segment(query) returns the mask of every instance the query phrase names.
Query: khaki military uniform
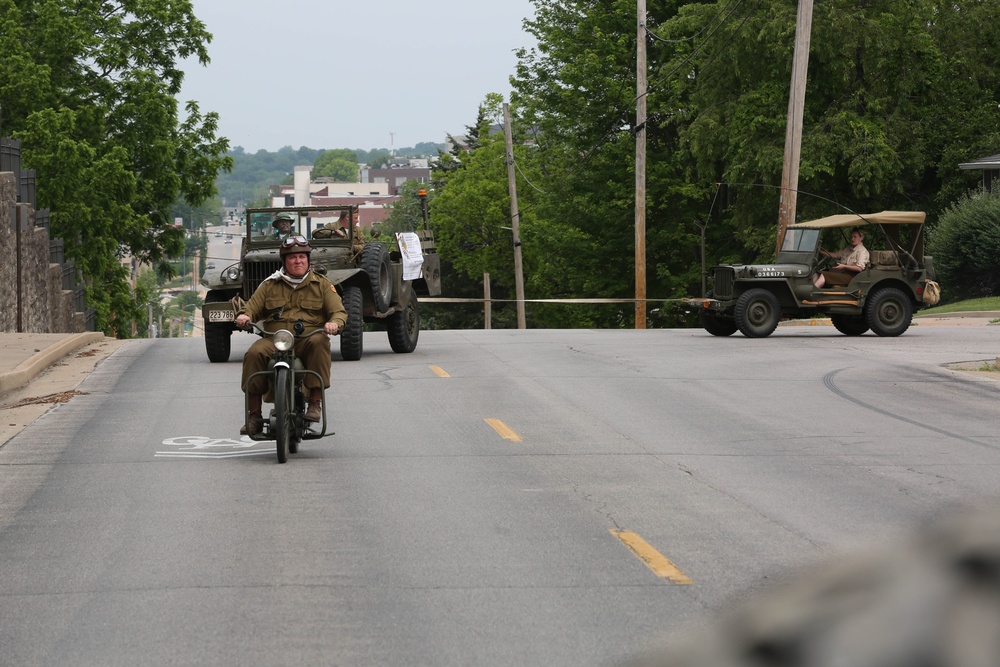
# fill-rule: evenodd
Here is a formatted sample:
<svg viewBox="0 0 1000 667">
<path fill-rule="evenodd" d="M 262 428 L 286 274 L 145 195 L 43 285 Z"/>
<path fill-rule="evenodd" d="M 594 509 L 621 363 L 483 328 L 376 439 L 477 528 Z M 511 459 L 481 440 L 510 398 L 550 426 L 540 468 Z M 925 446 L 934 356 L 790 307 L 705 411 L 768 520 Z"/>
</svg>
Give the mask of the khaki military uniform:
<svg viewBox="0 0 1000 667">
<path fill-rule="evenodd" d="M 870 261 L 870 253 L 862 243 L 857 246 L 845 248 L 834 255 L 842 264 L 850 266 L 856 266 L 863 270 L 865 269 Z M 830 270 L 821 272 L 824 277 L 826 286 L 845 286 L 849 284 L 858 273 L 845 270 Z"/>
<path fill-rule="evenodd" d="M 255 321 L 263 320 L 264 331 L 273 332 L 283 329 L 293 331 L 294 322 L 302 320 L 306 332 L 323 326 L 327 322 L 336 322 L 341 332 L 347 323 L 347 312 L 340 297 L 328 279 L 310 271 L 299 285 L 293 285 L 280 278 L 269 278 L 262 283 L 237 314 L 245 314 Z M 307 369 L 319 373 L 324 388 L 330 387 L 330 337 L 324 333 L 297 340 L 294 348 L 296 355 Z M 261 338 L 250 347 L 244 357 L 242 385 L 244 391 L 254 394 L 266 394 L 267 382 L 263 377 L 255 378 L 251 386 L 247 385 L 248 378 L 254 373 L 265 370 L 275 349 L 271 338 Z M 319 381 L 311 374 L 305 376 L 304 385 L 310 389 L 318 389 Z"/>
</svg>

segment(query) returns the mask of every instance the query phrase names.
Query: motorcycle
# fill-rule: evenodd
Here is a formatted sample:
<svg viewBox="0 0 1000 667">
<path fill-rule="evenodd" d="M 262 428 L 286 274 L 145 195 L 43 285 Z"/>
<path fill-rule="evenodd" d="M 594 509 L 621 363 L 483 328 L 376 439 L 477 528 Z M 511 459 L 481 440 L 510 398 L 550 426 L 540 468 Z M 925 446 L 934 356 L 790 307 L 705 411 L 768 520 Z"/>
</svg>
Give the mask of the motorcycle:
<svg viewBox="0 0 1000 667">
<path fill-rule="evenodd" d="M 289 453 L 297 453 L 299 444 L 302 440 L 317 439 L 325 436 L 327 427 L 325 391 L 323 397 L 320 422 L 309 422 L 305 420 L 307 393 L 303 380 L 310 374 L 321 380 L 320 374 L 305 368 L 294 352 L 294 342 L 325 331 L 322 327 L 304 334 L 304 324 L 300 321 L 293 325 L 294 332 L 283 329 L 270 334 L 253 322 L 247 327 L 261 337 L 271 337 L 276 348 L 266 369 L 252 374 L 248 379 L 248 383 L 259 376 L 267 378 L 274 401 L 274 405 L 260 432 L 248 437 L 257 441 L 276 440 L 277 458 L 279 463 L 286 463 Z M 244 415 L 250 409 L 246 392 Z M 315 424 L 321 425 L 317 432 L 314 428 Z"/>
</svg>

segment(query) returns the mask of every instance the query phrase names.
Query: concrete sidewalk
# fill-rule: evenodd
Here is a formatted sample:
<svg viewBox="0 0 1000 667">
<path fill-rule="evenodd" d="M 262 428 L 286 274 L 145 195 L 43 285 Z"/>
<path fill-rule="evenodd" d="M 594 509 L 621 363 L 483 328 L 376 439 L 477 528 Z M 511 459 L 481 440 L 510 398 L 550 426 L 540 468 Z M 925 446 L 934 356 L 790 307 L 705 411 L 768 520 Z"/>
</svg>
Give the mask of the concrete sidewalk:
<svg viewBox="0 0 1000 667">
<path fill-rule="evenodd" d="M 0 396 L 26 385 L 45 370 L 67 356 L 88 345 L 107 339 L 103 332 L 83 332 L 85 333 L 43 334 L 0 333 Z"/>
</svg>

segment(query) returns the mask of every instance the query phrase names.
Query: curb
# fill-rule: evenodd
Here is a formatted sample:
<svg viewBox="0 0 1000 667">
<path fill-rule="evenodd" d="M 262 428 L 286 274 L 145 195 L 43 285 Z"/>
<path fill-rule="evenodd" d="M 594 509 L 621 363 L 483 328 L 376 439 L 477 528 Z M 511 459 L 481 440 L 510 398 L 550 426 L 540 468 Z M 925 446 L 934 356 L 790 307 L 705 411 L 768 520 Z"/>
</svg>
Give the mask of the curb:
<svg viewBox="0 0 1000 667">
<path fill-rule="evenodd" d="M 85 332 L 69 336 L 60 342 L 39 352 L 20 364 L 12 371 L 0 373 L 0 394 L 4 394 L 27 384 L 43 371 L 62 358 L 83 347 L 103 340 L 106 335 L 102 332 Z"/>
</svg>

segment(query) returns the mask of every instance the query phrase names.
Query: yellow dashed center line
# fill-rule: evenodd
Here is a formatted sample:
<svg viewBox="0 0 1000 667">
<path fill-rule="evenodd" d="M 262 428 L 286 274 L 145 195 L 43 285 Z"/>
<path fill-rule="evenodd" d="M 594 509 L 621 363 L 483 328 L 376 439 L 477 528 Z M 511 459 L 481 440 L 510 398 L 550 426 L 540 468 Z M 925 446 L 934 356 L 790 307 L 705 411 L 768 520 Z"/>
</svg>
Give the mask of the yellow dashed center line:
<svg viewBox="0 0 1000 667">
<path fill-rule="evenodd" d="M 634 532 L 628 531 L 609 529 L 609 532 L 622 542 L 626 546 L 659 577 L 667 579 L 675 584 L 684 585 L 689 585 L 693 583 L 689 577 L 668 559 L 661 554 L 640 536 Z"/>
<path fill-rule="evenodd" d="M 437 366 L 432 365 L 428 367 L 437 375 L 442 378 L 446 378 L 451 377 L 448 373 L 441 368 Z"/>
<path fill-rule="evenodd" d="M 521 442 L 522 438 L 499 419 L 486 418 L 485 420 L 500 436 L 509 441 L 514 442 Z"/>
</svg>

